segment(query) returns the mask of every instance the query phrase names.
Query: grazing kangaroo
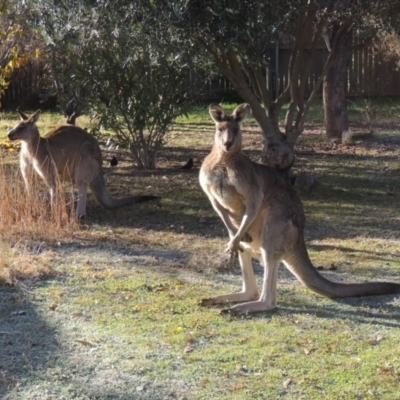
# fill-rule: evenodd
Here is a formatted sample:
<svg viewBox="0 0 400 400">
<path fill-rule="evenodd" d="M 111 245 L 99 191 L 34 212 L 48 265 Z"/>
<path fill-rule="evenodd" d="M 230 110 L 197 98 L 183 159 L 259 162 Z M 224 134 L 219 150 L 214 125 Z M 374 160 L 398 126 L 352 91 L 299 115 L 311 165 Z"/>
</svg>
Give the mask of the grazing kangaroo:
<svg viewBox="0 0 400 400">
<path fill-rule="evenodd" d="M 239 314 L 269 310 L 276 307 L 277 272 L 279 263 L 283 261 L 287 268 L 296 276 L 298 280 L 317 293 L 332 298 L 400 293 L 400 284 L 383 282 L 349 284 L 333 282 L 323 277 L 313 266 L 309 258 L 304 240 L 304 230 L 305 218 L 301 202 L 287 178 L 273 168 L 253 162 L 242 153 L 242 142 L 241 123 L 250 111 L 249 104 L 239 105 L 230 116 L 218 105 L 212 104 L 209 108 L 209 112 L 216 125 L 215 142 L 211 152 L 205 159 L 200 170 L 200 183 L 215 210 L 221 218 L 229 232 L 228 252 L 238 253 L 242 274 L 243 284 L 242 291 L 201 300 L 200 305 L 212 305 L 221 303 L 236 302 L 242 303 L 221 312 Z M 252 257 L 258 259 L 265 270 L 261 294 L 259 295 L 252 266 Z"/>
<path fill-rule="evenodd" d="M 32 168 L 41 177 L 50 190 L 51 204 L 53 208 L 57 180 L 69 182 L 78 188 L 78 198 L 76 212 L 76 218 L 84 217 L 86 213 L 86 197 L 89 186 L 98 202 L 102 205 L 110 208 L 157 199 L 157 196 L 133 196 L 121 198 L 111 198 L 106 189 L 102 171 L 102 154 L 97 140 L 92 136 L 82 129 L 71 125 L 62 125 L 47 133 L 44 137 L 40 136 L 36 123 L 40 115 L 40 109 L 29 117 L 19 111 L 21 122 L 14 127 L 8 134 L 9 140 L 18 140 L 22 141 L 20 156 L 20 167 L 27 191 L 30 191 L 30 180 Z"/>
</svg>

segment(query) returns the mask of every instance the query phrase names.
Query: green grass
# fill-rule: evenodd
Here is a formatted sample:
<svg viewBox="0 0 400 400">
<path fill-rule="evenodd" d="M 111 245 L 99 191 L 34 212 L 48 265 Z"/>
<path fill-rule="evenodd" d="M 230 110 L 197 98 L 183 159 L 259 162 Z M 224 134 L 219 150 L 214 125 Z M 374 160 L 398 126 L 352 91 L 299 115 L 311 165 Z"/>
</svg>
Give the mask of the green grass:
<svg viewBox="0 0 400 400">
<path fill-rule="evenodd" d="M 143 380 L 156 387 L 156 382 L 164 382 L 166 388 L 169 382 L 177 381 L 190 390 L 184 392 L 190 399 L 201 399 L 212 394 L 217 399 L 242 398 L 292 398 L 333 399 L 396 398 L 398 376 L 400 372 L 398 362 L 400 338 L 397 332 L 398 323 L 391 318 L 399 306 L 399 301 L 382 302 L 381 306 L 371 309 L 367 299 L 335 302 L 317 297 L 313 294 L 292 284 L 283 285 L 279 298 L 280 306 L 278 311 L 245 318 L 219 317 L 215 309 L 206 309 L 196 306 L 198 297 L 209 296 L 217 290 L 214 284 L 207 285 L 204 281 L 199 285 L 175 275 L 171 276 L 158 269 L 142 269 L 127 263 L 114 267 L 111 276 L 105 277 L 94 262 L 91 267 L 75 269 L 63 290 L 69 294 L 66 299 L 58 300 L 58 313 L 79 314 L 84 334 L 79 336 L 80 340 L 88 341 L 101 355 L 113 353 L 115 366 L 133 375 L 140 371 Z M 230 284 L 217 292 L 236 289 Z M 53 284 L 42 289 L 44 297 L 49 291 Z M 289 379 L 291 383 L 285 388 L 283 383 Z"/>
<path fill-rule="evenodd" d="M 222 307 L 206 308 L 197 306 L 199 299 L 240 289 L 241 283 L 238 265 L 221 252 L 227 241 L 226 231 L 198 185 L 198 167 L 212 145 L 214 129 L 206 107 L 197 107 L 189 116 L 178 119 L 169 135 L 166 147 L 160 155 L 159 169 L 150 172 L 133 170 L 126 153 L 121 152 L 121 164 L 106 176 L 108 190 L 115 196 L 130 192 L 159 194 L 162 198 L 161 204 L 146 203 L 114 210 L 104 210 L 89 196 L 87 221 L 71 234 L 49 231 L 38 236 L 3 236 L 2 254 L 10 265 L 14 262 L 51 267 L 51 275 L 46 279 L 21 280 L 17 287 L 0 287 L 2 331 L 0 337 L 0 397 L 7 395 L 9 399 L 126 399 L 130 398 L 157 399 L 344 399 L 399 399 L 398 384 L 400 373 L 400 296 L 330 300 L 317 295 L 300 285 L 282 267 L 278 287 L 278 310 L 239 318 L 218 315 Z M 399 196 L 399 137 L 396 101 L 377 100 L 373 107 L 381 110 L 374 125 L 374 134 L 363 137 L 353 146 L 337 146 L 323 138 L 318 103 L 312 111 L 317 127 L 309 125 L 299 143 L 295 171 L 310 171 L 318 183 L 311 193 L 302 197 L 307 218 L 306 241 L 312 262 L 329 278 L 346 281 L 384 280 L 397 281 L 400 267 Z M 244 123 L 244 149 L 256 160 L 262 142 L 254 122 Z M 353 124 L 364 125 L 362 103 L 355 102 L 350 114 Z M 191 156 L 195 157 L 195 168 L 189 172 L 178 169 Z M 42 123 L 50 127 L 54 116 L 44 113 Z M 15 165 L 16 153 L 3 150 L 3 154 Z M 262 270 L 256 265 L 256 277 L 261 284 Z"/>
<path fill-rule="evenodd" d="M 58 125 L 65 124 L 65 119 L 62 114 L 55 112 L 49 112 L 43 111 L 36 125 L 42 135 L 51 130 Z M 5 138 L 8 132 L 16 125 L 20 122 L 20 117 L 17 112 L 9 111 L 4 111 L 0 113 L 0 139 Z M 77 119 L 77 125 L 84 127 L 90 127 L 91 125 L 90 119 L 86 116 L 82 116 Z M 22 110 L 28 116 L 32 114 L 35 110 Z"/>
</svg>

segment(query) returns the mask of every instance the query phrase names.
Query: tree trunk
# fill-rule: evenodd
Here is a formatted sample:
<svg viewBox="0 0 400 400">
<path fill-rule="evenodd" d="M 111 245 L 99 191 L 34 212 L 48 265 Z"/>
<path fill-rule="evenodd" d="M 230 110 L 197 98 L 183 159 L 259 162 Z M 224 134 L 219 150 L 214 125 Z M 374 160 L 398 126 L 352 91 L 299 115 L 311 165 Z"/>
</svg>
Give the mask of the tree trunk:
<svg viewBox="0 0 400 400">
<path fill-rule="evenodd" d="M 252 110 L 252 115 L 259 125 L 261 129 L 261 134 L 263 138 L 263 147 L 261 153 L 260 162 L 283 172 L 289 171 L 295 162 L 295 157 L 293 149 L 289 144 L 285 142 L 285 138 L 280 134 L 278 121 L 279 111 L 275 106 L 271 106 L 269 113 L 272 115 L 268 115 L 265 109 L 260 103 L 259 99 L 254 94 L 244 80 L 238 84 L 237 81 L 231 81 L 238 93 L 250 106 Z"/>
<path fill-rule="evenodd" d="M 252 115 L 259 125 L 261 129 L 261 134 L 263 138 L 263 148 L 261 154 L 260 162 L 270 166 L 280 171 L 289 171 L 294 163 L 295 158 L 293 150 L 283 139 L 280 134 L 277 121 L 278 111 L 274 117 L 275 122 L 269 117 L 264 107 L 267 104 L 261 105 L 259 98 L 250 87 L 243 74 L 243 64 L 240 63 L 238 57 L 233 48 L 229 48 L 222 56 L 208 45 L 206 41 L 201 42 L 209 52 L 213 55 L 217 65 L 221 71 L 229 80 L 241 98 L 250 105 L 252 111 Z"/>
<path fill-rule="evenodd" d="M 326 75 L 323 82 L 323 101 L 325 117 L 326 131 L 327 136 L 332 139 L 342 139 L 343 132 L 349 130 L 349 124 L 346 100 L 346 73 L 350 61 L 351 31 L 346 31 L 337 38 L 336 52 L 342 54 L 332 66 Z M 333 25 L 332 38 L 334 38 L 340 25 L 338 23 Z"/>
</svg>

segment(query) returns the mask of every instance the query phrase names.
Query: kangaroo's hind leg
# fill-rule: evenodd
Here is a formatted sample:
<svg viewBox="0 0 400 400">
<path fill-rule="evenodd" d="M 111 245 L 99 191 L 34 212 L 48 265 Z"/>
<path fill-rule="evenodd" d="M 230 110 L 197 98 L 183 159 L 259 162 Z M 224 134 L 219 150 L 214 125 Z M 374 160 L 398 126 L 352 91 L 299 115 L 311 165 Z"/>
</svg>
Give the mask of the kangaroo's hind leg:
<svg viewBox="0 0 400 400">
<path fill-rule="evenodd" d="M 260 251 L 261 257 L 260 261 L 264 268 L 264 275 L 261 295 L 257 300 L 241 304 L 236 305 L 231 308 L 223 311 L 227 313 L 240 314 L 245 314 L 255 312 L 271 310 L 277 307 L 277 289 L 278 267 L 285 253 L 288 243 L 292 242 L 296 237 L 297 230 L 292 226 L 294 225 L 278 212 L 275 215 L 271 213 L 265 221 L 261 232 L 260 243 Z"/>
<path fill-rule="evenodd" d="M 75 166 L 75 175 L 74 180 L 78 191 L 78 195 L 76 213 L 76 218 L 83 218 L 86 214 L 87 192 L 90 184 L 93 180 L 98 175 L 101 170 L 101 159 L 93 156 L 94 150 L 90 143 L 84 143 L 81 147 L 79 160 Z"/>
<path fill-rule="evenodd" d="M 277 307 L 276 306 L 277 272 L 281 256 L 273 253 L 268 254 L 265 249 L 261 249 L 262 263 L 264 267 L 264 276 L 262 290 L 260 297 L 256 300 L 236 305 L 228 309 L 222 310 L 222 313 L 237 314 L 245 314 L 255 312 L 271 310 Z"/>
<path fill-rule="evenodd" d="M 75 214 L 77 219 L 84 217 L 86 214 L 86 208 L 87 196 L 88 184 L 83 182 L 79 182 L 77 186 L 78 192 L 77 205 Z"/>
<path fill-rule="evenodd" d="M 252 265 L 252 254 L 250 250 L 246 250 L 239 253 L 239 262 L 241 267 L 243 284 L 242 291 L 218 296 L 206 299 L 200 300 L 200 305 L 206 306 L 224 303 L 235 302 L 244 302 L 253 300 L 258 298 L 258 292 L 256 282 Z"/>
</svg>

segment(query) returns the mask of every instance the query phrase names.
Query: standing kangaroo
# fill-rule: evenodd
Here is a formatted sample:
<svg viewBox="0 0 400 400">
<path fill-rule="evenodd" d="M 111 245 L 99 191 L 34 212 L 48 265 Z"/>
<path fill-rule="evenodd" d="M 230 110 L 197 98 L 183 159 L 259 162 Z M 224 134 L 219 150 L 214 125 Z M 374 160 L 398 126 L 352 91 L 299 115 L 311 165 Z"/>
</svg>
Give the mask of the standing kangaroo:
<svg viewBox="0 0 400 400">
<path fill-rule="evenodd" d="M 30 191 L 30 180 L 32 168 L 41 177 L 50 190 L 51 204 L 53 208 L 57 180 L 69 182 L 78 188 L 78 198 L 76 212 L 76 218 L 84 217 L 86 213 L 86 197 L 89 186 L 98 202 L 102 205 L 110 208 L 157 199 L 157 196 L 133 196 L 121 198 L 111 198 L 106 189 L 102 171 L 102 154 L 97 140 L 92 136 L 82 129 L 71 125 L 62 125 L 47 133 L 44 137 L 40 136 L 36 123 L 40 115 L 40 109 L 29 117 L 19 111 L 21 122 L 14 127 L 8 134 L 9 140 L 18 140 L 22 141 L 20 156 L 20 167 L 27 191 Z"/>
<path fill-rule="evenodd" d="M 376 295 L 400 293 L 400 284 L 381 282 L 348 284 L 333 282 L 323 277 L 313 266 L 309 258 L 304 240 L 304 229 L 305 219 L 302 204 L 291 184 L 286 178 L 273 168 L 253 162 L 242 153 L 242 142 L 241 123 L 250 111 L 249 104 L 239 105 L 230 116 L 218 105 L 212 104 L 209 108 L 209 112 L 216 125 L 215 142 L 211 152 L 205 159 L 200 170 L 200 185 L 207 195 L 213 207 L 224 223 L 229 233 L 228 252 L 238 253 L 242 274 L 243 286 L 241 292 L 233 293 L 202 300 L 200 305 L 212 305 L 221 303 L 236 302 L 242 303 L 222 311 L 224 313 L 245 313 L 269 310 L 276 307 L 277 270 L 281 260 L 298 280 L 317 293 L 331 298 Z M 256 258 L 265 269 L 261 295 L 259 295 L 252 266 L 252 257 Z"/>
</svg>

